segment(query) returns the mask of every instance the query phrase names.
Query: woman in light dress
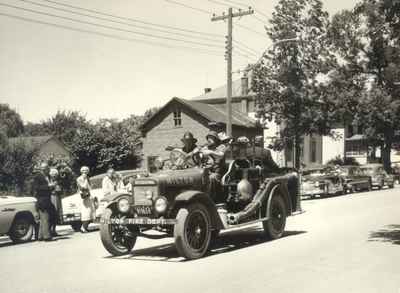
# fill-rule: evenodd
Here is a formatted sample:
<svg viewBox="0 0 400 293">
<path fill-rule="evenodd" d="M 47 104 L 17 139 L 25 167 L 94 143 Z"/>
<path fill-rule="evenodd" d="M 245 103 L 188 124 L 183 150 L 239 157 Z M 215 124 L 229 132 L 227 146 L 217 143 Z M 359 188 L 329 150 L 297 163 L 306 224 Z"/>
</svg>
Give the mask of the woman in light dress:
<svg viewBox="0 0 400 293">
<path fill-rule="evenodd" d="M 77 178 L 77 186 L 82 199 L 81 218 L 82 224 L 81 233 L 89 232 L 88 227 L 90 222 L 95 219 L 95 211 L 94 202 L 92 197 L 90 193 L 91 188 L 90 179 L 88 175 L 89 173 L 89 167 L 83 166 L 80 171 L 82 175 Z"/>
<path fill-rule="evenodd" d="M 50 219 L 50 233 L 54 236 L 58 236 L 56 229 L 57 222 L 61 222 L 62 212 L 62 208 L 61 199 L 62 191 L 61 187 L 59 183 L 59 173 L 57 169 L 53 168 L 51 168 L 49 173 L 49 177 L 50 185 L 54 187 L 51 194 L 51 201 L 54 207 L 54 209 L 52 206 L 52 211 Z"/>
</svg>

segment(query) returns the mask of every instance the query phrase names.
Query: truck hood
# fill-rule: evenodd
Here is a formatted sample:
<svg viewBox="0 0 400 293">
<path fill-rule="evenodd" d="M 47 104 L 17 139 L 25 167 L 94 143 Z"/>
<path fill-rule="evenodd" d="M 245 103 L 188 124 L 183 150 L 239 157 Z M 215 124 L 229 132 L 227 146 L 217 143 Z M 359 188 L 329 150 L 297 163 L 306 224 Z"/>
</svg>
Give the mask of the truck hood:
<svg viewBox="0 0 400 293">
<path fill-rule="evenodd" d="M 135 185 L 146 185 L 146 183 L 151 184 L 151 182 L 156 183 L 161 187 L 166 186 L 182 187 L 191 186 L 194 188 L 203 186 L 207 184 L 208 176 L 208 170 L 201 168 L 188 168 L 190 169 L 176 170 L 165 170 L 152 174 L 148 177 L 144 178 L 139 178 L 135 180 Z"/>
</svg>

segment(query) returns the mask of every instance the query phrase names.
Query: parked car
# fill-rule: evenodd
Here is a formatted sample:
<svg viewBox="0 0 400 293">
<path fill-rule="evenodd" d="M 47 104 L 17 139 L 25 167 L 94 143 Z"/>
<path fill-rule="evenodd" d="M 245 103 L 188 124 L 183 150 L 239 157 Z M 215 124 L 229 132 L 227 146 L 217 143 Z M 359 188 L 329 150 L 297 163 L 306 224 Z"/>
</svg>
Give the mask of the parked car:
<svg viewBox="0 0 400 293">
<path fill-rule="evenodd" d="M 371 176 L 371 182 L 373 187 L 378 187 L 376 188 L 381 189 L 385 186 L 389 186 L 387 187 L 392 188 L 394 187 L 394 176 L 390 174 L 387 173 L 384 169 L 382 164 L 369 164 L 361 166 L 361 169 L 366 175 Z"/>
<path fill-rule="evenodd" d="M 368 190 L 368 191 L 372 189 L 372 180 L 371 176 L 366 174 L 359 166 L 340 166 L 338 170 L 339 174 L 343 181 L 345 190 L 347 192 L 351 192 L 351 193 L 362 190 Z"/>
<path fill-rule="evenodd" d="M 81 216 L 82 200 L 78 191 L 72 195 L 63 198 L 62 201 L 62 222 L 58 224 L 66 225 L 70 225 L 75 231 L 79 231 L 82 224 L 81 220 Z M 106 174 L 106 173 L 94 176 L 90 178 L 92 189 L 91 194 L 94 199 L 95 206 L 96 210 L 96 220 L 100 219 L 101 215 L 104 210 L 104 206 L 102 206 L 101 202 L 104 197 L 104 194 L 102 190 L 102 181 Z M 121 175 L 123 180 L 124 184 L 127 184 L 130 177 L 135 177 L 140 174 L 143 174 L 147 171 L 141 170 L 125 170 L 116 172 Z"/>
<path fill-rule="evenodd" d="M 217 198 L 212 199 L 209 193 L 209 167 L 203 160 L 206 156 L 200 152 L 188 158 L 180 149 L 171 150 L 169 166 L 144 178 L 139 178 L 134 181 L 133 193 L 118 193 L 106 197 L 107 207 L 101 219 L 100 230 L 101 241 L 106 250 L 114 256 L 128 254 L 133 248 L 138 237 L 154 239 L 156 234 L 145 233 L 149 230 L 155 230 L 161 233 L 156 238 L 173 237 L 178 253 L 186 259 L 195 259 L 203 257 L 208 251 L 210 244 L 218 235 L 221 230 L 236 229 L 244 225 L 262 223 L 266 236 L 272 239 L 277 239 L 283 235 L 287 217 L 300 210 L 300 202 L 298 190 L 298 177 L 292 173 L 269 177 L 264 172 L 264 166 L 255 164 L 256 159 L 229 158 L 225 167 L 227 171 L 222 178 L 221 189 Z M 188 159 L 195 162 L 196 166 L 192 167 L 186 163 Z"/>
<path fill-rule="evenodd" d="M 36 224 L 37 224 L 39 217 L 36 205 L 36 199 L 32 197 L 21 197 L 2 195 L 0 198 L 0 235 L 8 235 L 14 243 L 21 243 L 30 241 L 34 233 Z"/>
<path fill-rule="evenodd" d="M 308 196 L 313 198 L 317 196 L 323 196 L 343 194 L 345 193 L 345 187 L 342 180 L 339 175 L 330 168 L 323 166 L 318 167 L 308 168 L 302 170 L 301 185 L 301 195 L 305 197 Z"/>
<path fill-rule="evenodd" d="M 400 163 L 398 162 L 394 162 L 396 163 L 392 163 L 392 175 L 393 173 L 395 183 L 400 184 Z"/>
</svg>

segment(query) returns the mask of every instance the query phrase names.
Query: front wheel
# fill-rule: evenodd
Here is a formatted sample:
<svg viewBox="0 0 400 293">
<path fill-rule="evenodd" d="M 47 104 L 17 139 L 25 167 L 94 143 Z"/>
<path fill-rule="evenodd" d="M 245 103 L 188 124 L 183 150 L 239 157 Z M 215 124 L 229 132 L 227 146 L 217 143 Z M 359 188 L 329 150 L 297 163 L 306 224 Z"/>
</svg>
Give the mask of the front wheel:
<svg viewBox="0 0 400 293">
<path fill-rule="evenodd" d="M 30 241 L 32 238 L 34 230 L 34 224 L 33 220 L 27 217 L 21 216 L 19 217 L 17 216 L 10 230 L 9 235 L 11 239 L 14 243 L 22 243 Z"/>
<path fill-rule="evenodd" d="M 208 250 L 212 236 L 211 227 L 211 219 L 208 211 L 206 207 L 199 203 L 194 203 L 183 208 L 179 209 L 177 216 L 177 224 L 175 225 L 174 232 L 175 244 L 179 255 L 187 259 L 195 259 L 203 257 Z"/>
<path fill-rule="evenodd" d="M 280 238 L 283 234 L 285 229 L 287 213 L 286 206 L 282 196 L 273 196 L 270 206 L 269 211 L 269 215 L 270 215 L 269 219 L 263 222 L 263 226 L 265 234 L 267 238 L 272 240 Z"/>
<path fill-rule="evenodd" d="M 137 235 L 133 233 L 129 230 L 127 226 L 120 225 L 116 224 L 110 224 L 111 219 L 121 218 L 119 214 L 113 212 L 111 209 L 107 208 L 104 212 L 100 226 L 100 235 L 102 243 L 106 250 L 114 256 L 119 256 L 128 254 L 133 248 L 136 242 Z"/>
</svg>

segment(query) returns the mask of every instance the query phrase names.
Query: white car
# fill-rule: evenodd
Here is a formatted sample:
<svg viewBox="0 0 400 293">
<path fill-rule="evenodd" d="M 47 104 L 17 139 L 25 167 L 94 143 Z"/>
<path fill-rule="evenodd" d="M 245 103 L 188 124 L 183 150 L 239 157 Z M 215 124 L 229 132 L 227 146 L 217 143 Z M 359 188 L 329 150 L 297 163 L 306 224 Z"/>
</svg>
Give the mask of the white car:
<svg viewBox="0 0 400 293">
<path fill-rule="evenodd" d="M 62 201 L 62 223 L 59 224 L 67 225 L 71 225 L 74 231 L 79 231 L 82 225 L 81 218 L 81 209 L 83 203 L 79 192 L 74 194 L 63 198 Z M 102 181 L 106 174 L 106 173 L 97 175 L 90 178 L 91 186 L 92 187 L 91 194 L 92 198 L 94 198 L 94 202 L 96 210 L 96 220 L 100 219 L 102 213 L 104 209 L 100 204 L 101 200 L 105 197 L 102 188 Z M 147 172 L 144 170 L 126 170 L 124 171 L 118 171 L 116 172 L 122 176 L 125 186 L 128 182 L 130 177 L 137 176 Z"/>
<path fill-rule="evenodd" d="M 23 197 L 9 196 L 0 196 L 0 235 L 8 235 L 14 243 L 21 243 L 30 241 L 34 233 L 36 224 L 38 223 L 39 217 L 36 205 L 36 199 L 33 197 Z"/>
</svg>

